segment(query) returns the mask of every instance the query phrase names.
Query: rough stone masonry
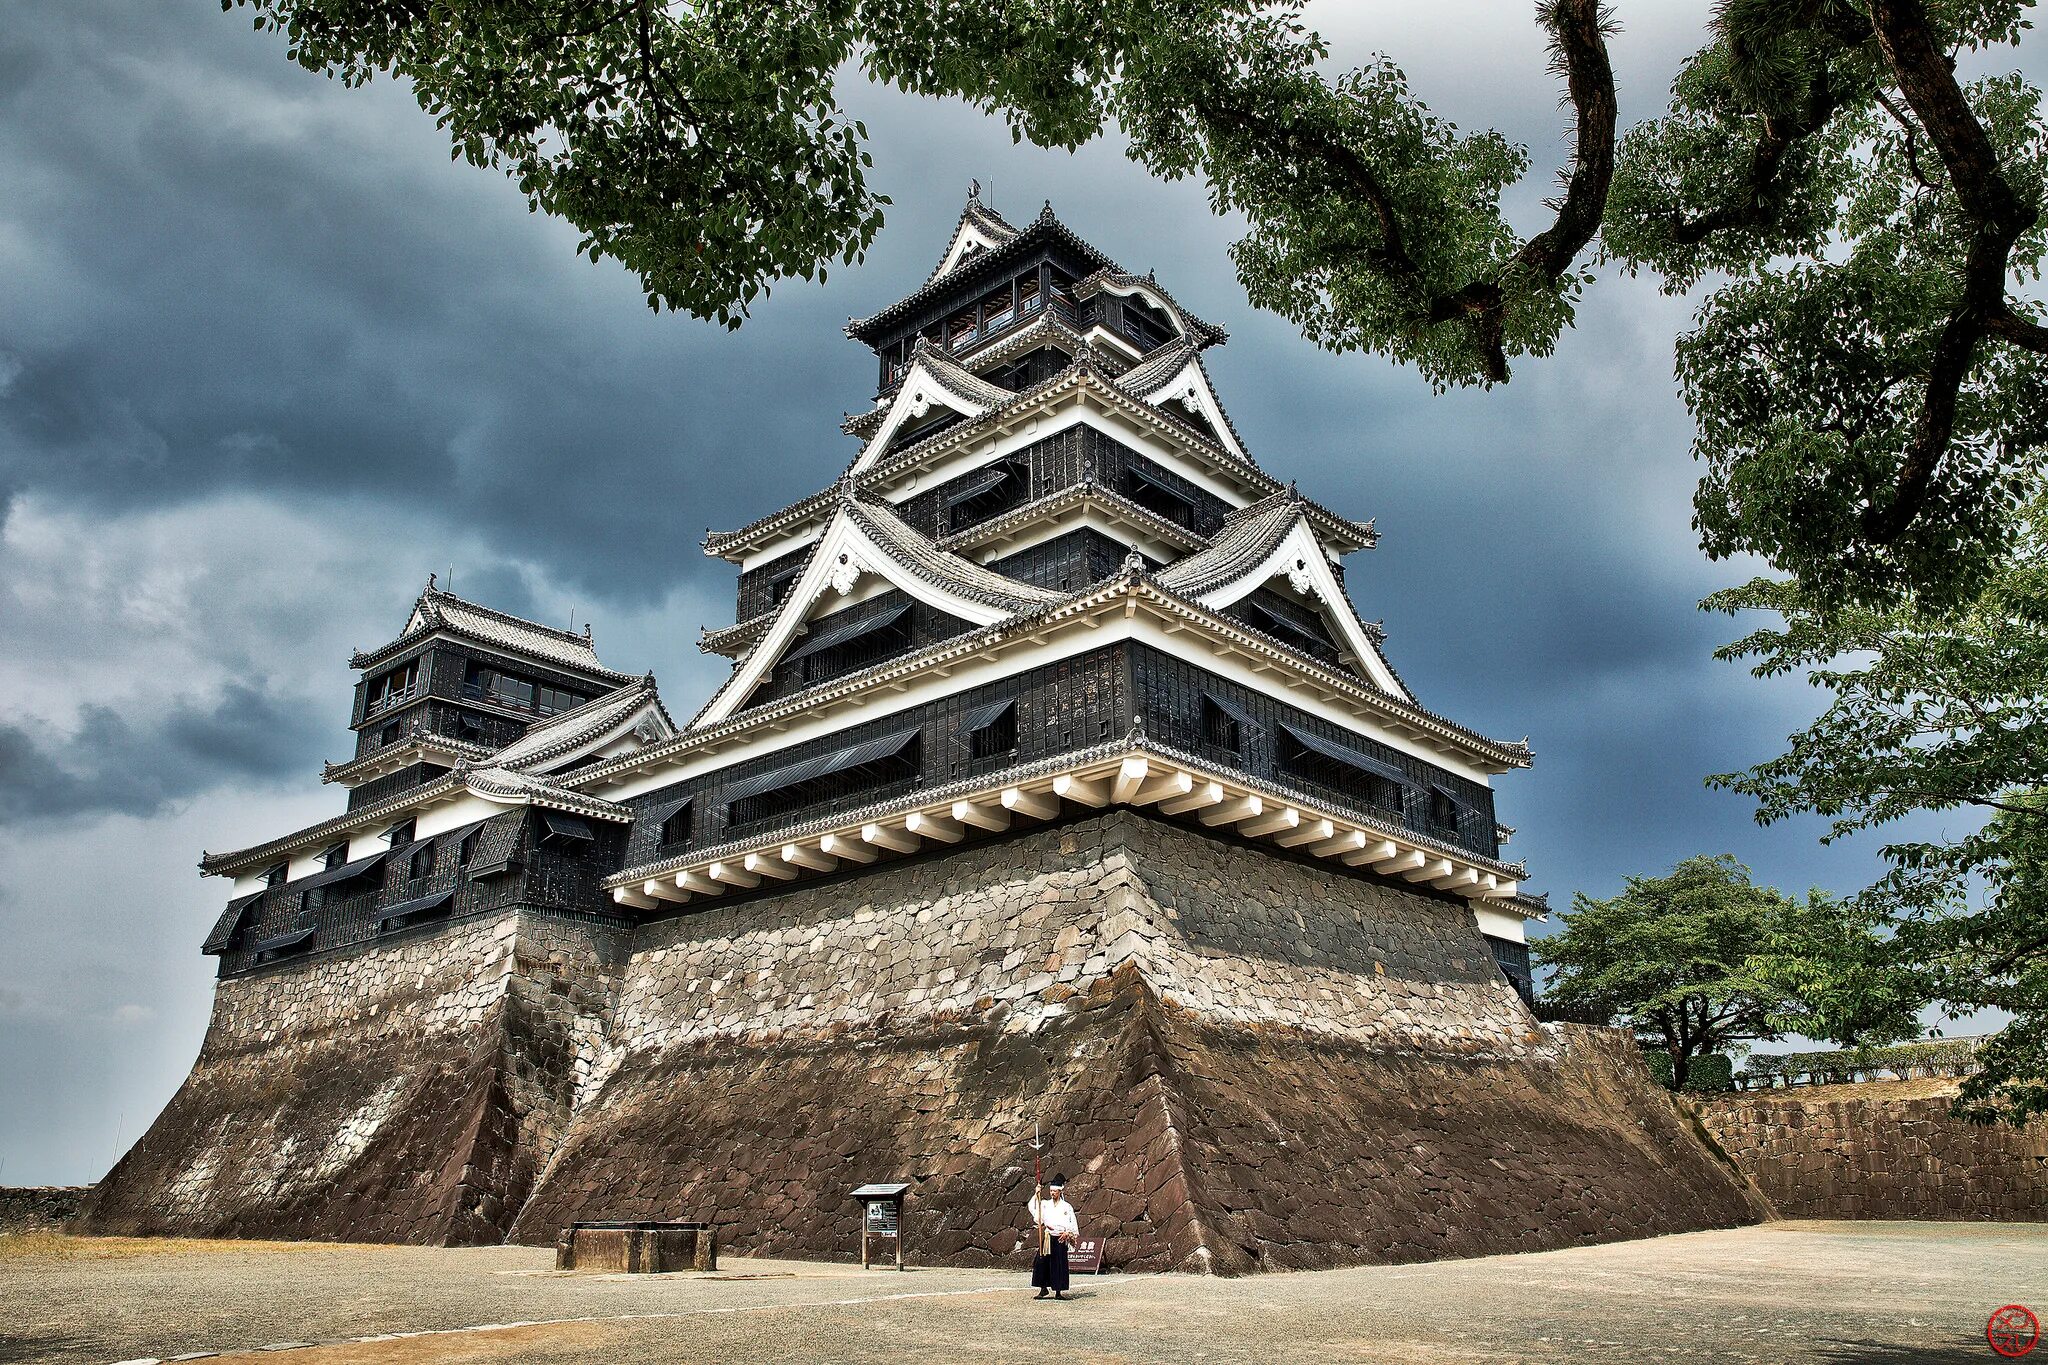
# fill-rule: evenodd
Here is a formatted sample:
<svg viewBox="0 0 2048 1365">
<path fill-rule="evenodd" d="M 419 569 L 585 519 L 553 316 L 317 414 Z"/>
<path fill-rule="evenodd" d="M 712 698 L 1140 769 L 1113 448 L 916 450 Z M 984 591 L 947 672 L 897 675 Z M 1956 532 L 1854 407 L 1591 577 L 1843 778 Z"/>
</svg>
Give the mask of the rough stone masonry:
<svg viewBox="0 0 2048 1365">
<path fill-rule="evenodd" d="M 988 1266 L 1020 1255 L 1033 1122 L 1049 1135 L 1085 1225 L 1108 1236 L 1112 1264 L 1228 1273 L 1540 1249 L 1754 1221 L 1767 1211 L 1749 1185 L 1697 1137 L 1690 1113 L 1655 1086 L 1620 1033 L 1537 1024 L 1499 973 L 1462 904 L 1243 847 L 1127 811 L 644 924 L 625 945 L 587 926 L 515 916 L 223 982 L 200 1061 L 165 1113 L 88 1201 L 85 1223 L 96 1230 L 546 1244 L 572 1219 L 666 1218 L 713 1222 L 731 1250 L 844 1258 L 858 1243 L 855 1185 L 910 1180 L 904 1230 L 913 1260 Z"/>
</svg>

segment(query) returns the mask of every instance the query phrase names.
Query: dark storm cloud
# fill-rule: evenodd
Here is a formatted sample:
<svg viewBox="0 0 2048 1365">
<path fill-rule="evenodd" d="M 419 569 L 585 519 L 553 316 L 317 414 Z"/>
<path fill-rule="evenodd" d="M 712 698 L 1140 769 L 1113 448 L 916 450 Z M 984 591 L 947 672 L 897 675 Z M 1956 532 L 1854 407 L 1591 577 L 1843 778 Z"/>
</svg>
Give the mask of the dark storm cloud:
<svg viewBox="0 0 2048 1365">
<path fill-rule="evenodd" d="M 1222 398 L 1258 461 L 1344 513 L 1378 518 L 1383 547 L 1351 559 L 1349 583 L 1366 616 L 1385 618 L 1392 658 L 1424 704 L 1504 739 L 1530 735 L 1538 766 L 1500 779 L 1500 809 L 1539 889 L 1603 893 L 1697 851 L 1734 851 L 1770 882 L 1853 889 L 1877 866 L 1869 847 L 1817 848 L 1810 826 L 1753 827 L 1746 802 L 1704 789 L 1702 776 L 1770 756 L 1814 702 L 1798 683 L 1764 685 L 1708 657 L 1737 628 L 1692 604 L 1750 569 L 1704 562 L 1689 527 L 1691 427 L 1671 380 L 1671 344 L 1692 308 L 1640 282 L 1602 281 L 1551 359 L 1522 361 L 1505 389 L 1434 396 L 1410 370 L 1315 350 L 1287 322 L 1249 309 L 1224 254 L 1243 227 L 1210 214 L 1200 185 L 1152 181 L 1104 140 L 1071 155 L 1013 146 L 1005 128 L 959 107 L 846 84 L 842 99 L 871 128 L 875 184 L 896 202 L 865 266 L 778 286 L 737 333 L 646 309 L 633 279 L 574 254 L 575 232 L 528 210 L 502 175 L 450 163 L 445 137 L 394 82 L 350 91 L 289 64 L 282 43 L 211 0 L 29 0 L 0 23 L 0 745 L 0 823 L 26 828 L 0 851 L 0 1010 L 13 1010 L 0 1063 L 0 1147 L 10 1180 L 90 1180 L 181 1076 L 203 1027 L 211 982 L 196 946 L 226 892 L 191 876 L 194 857 L 327 818 L 341 798 L 315 781 L 321 759 L 347 753 L 348 649 L 391 639 L 428 571 L 449 572 L 463 594 L 548 621 L 592 619 L 608 665 L 658 671 L 672 712 L 694 712 L 724 667 L 693 650 L 697 626 L 729 620 L 731 568 L 698 552 L 703 529 L 746 523 L 831 481 L 855 452 L 837 422 L 872 402 L 875 364 L 840 328 L 921 283 L 943 246 L 970 178 L 1014 221 L 1050 198 L 1071 227 L 1232 334 L 1210 361 Z M 1492 0 L 1312 5 L 1342 65 L 1390 51 L 1435 111 L 1467 128 L 1493 124 L 1531 147 L 1532 174 L 1508 201 L 1519 226 L 1535 228 L 1568 143 L 1529 7 Z M 1694 3 L 1623 6 L 1615 53 L 1625 119 L 1653 111 L 1710 10 Z"/>
<path fill-rule="evenodd" d="M 17 826 L 113 812 L 149 817 L 176 803 L 226 783 L 267 785 L 284 775 L 304 768 L 304 754 L 322 738 L 314 709 L 245 684 L 233 684 L 212 704 L 177 703 L 141 721 L 107 706 L 83 707 L 74 735 L 66 738 L 34 725 L 0 724 L 0 823 Z"/>
</svg>

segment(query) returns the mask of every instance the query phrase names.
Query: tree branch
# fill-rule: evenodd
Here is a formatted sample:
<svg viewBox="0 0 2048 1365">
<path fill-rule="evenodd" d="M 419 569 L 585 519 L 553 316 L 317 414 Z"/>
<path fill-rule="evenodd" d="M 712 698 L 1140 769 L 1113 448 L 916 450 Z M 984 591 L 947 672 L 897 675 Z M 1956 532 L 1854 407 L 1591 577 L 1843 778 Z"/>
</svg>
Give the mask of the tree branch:
<svg viewBox="0 0 2048 1365">
<path fill-rule="evenodd" d="M 1962 292 L 1935 345 L 1928 370 L 1927 386 L 1909 450 L 1898 469 L 1890 502 L 1872 506 L 1864 516 L 1866 533 L 1879 544 L 1891 544 L 1902 536 L 1923 509 L 1952 434 L 1960 387 L 1974 363 L 1978 341 L 1991 332 L 1994 321 L 2012 316 L 2005 295 L 2010 253 L 2018 238 L 2038 220 L 2039 207 L 2022 201 L 2000 171 L 1996 151 L 1956 80 L 1951 61 L 1939 46 L 1921 0 L 1871 0 L 1870 15 L 1879 45 L 1907 101 L 1940 156 L 1964 213 L 1977 224 L 1965 257 Z M 2019 344 L 2035 347 L 2041 328 L 2015 320 L 2009 326 Z"/>
</svg>

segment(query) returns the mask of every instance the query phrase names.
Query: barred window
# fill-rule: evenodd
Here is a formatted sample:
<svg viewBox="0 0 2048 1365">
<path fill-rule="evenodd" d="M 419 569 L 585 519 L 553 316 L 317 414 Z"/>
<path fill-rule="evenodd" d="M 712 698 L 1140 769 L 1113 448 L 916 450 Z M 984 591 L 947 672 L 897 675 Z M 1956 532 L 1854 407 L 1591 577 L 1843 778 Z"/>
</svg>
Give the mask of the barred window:
<svg viewBox="0 0 2048 1365">
<path fill-rule="evenodd" d="M 410 856 L 408 868 L 408 877 L 413 880 L 419 880 L 431 876 L 434 869 L 436 860 L 435 846 L 431 841 L 420 845 Z"/>
<path fill-rule="evenodd" d="M 975 760 L 985 760 L 1013 753 L 1018 745 L 1016 710 L 1015 702 L 1011 701 L 984 708 L 972 718 L 968 734 L 970 757 Z"/>
</svg>

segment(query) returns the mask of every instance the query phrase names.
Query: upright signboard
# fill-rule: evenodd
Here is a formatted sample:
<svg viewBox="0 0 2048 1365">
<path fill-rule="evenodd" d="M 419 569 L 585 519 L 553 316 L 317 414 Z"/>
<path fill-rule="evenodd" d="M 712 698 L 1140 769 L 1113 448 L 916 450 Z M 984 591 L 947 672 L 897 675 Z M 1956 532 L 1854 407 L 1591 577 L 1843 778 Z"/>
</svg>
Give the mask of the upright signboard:
<svg viewBox="0 0 2048 1365">
<path fill-rule="evenodd" d="M 909 1187 L 908 1183 L 867 1184 L 853 1191 L 850 1197 L 861 1202 L 863 1209 L 861 1232 L 861 1263 L 864 1270 L 872 1265 L 874 1244 L 885 1239 L 893 1247 L 895 1268 L 901 1271 L 904 1267 L 901 1222 L 903 1199 Z"/>
</svg>

